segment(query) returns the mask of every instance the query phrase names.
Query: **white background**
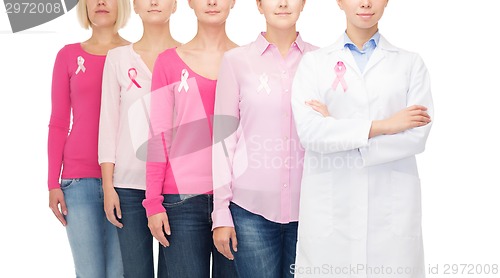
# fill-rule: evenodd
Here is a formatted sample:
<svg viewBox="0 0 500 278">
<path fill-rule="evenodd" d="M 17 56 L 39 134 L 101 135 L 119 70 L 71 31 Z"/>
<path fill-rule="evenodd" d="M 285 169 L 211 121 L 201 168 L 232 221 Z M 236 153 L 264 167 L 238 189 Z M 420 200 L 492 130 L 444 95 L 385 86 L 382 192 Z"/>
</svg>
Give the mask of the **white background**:
<svg viewBox="0 0 500 278">
<path fill-rule="evenodd" d="M 500 0 L 391 0 L 379 27 L 383 35 L 396 46 L 420 53 L 430 71 L 436 112 L 433 128 L 427 144 L 427 150 L 418 157 L 423 193 L 423 222 L 426 265 L 439 266 L 439 274 L 427 277 L 495 277 L 491 275 L 443 275 L 445 264 L 500 264 L 500 193 L 499 108 L 500 55 L 498 49 Z M 51 22 L 20 33 L 12 34 L 3 4 L 0 9 L 0 87 L 1 166 L 0 237 L 0 277 L 74 277 L 71 255 L 65 232 L 48 207 L 46 143 L 50 110 L 50 92 L 52 68 L 57 51 L 65 44 L 86 40 L 91 33 L 80 28 L 77 22 L 75 10 Z M 309 0 L 299 22 L 299 29 L 304 39 L 319 46 L 326 46 L 334 42 L 345 29 L 344 15 L 333 0 Z M 228 35 L 238 44 L 250 43 L 265 26 L 264 18 L 258 13 L 254 0 L 238 0 L 227 23 Z M 186 0 L 178 0 L 178 12 L 171 17 L 172 34 L 178 41 L 187 42 L 196 32 L 196 19 Z M 138 40 L 143 30 L 138 15 L 133 14 L 129 23 L 121 32 L 122 36 L 131 41 Z"/>
</svg>

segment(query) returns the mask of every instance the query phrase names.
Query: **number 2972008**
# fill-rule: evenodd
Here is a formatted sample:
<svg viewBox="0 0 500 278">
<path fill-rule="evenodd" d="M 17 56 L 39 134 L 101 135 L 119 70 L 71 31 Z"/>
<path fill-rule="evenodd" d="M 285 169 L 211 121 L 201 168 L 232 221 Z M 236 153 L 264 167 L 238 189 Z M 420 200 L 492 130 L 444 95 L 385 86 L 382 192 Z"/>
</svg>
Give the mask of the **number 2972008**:
<svg viewBox="0 0 500 278">
<path fill-rule="evenodd" d="M 445 264 L 443 270 L 443 274 L 451 274 L 472 275 L 479 275 L 498 274 L 498 264 Z"/>
<path fill-rule="evenodd" d="M 57 14 L 64 13 L 63 8 L 61 3 L 51 3 L 29 2 L 24 3 L 6 3 L 5 5 L 6 9 L 6 13 L 23 14 L 50 14 L 54 13 Z"/>
</svg>

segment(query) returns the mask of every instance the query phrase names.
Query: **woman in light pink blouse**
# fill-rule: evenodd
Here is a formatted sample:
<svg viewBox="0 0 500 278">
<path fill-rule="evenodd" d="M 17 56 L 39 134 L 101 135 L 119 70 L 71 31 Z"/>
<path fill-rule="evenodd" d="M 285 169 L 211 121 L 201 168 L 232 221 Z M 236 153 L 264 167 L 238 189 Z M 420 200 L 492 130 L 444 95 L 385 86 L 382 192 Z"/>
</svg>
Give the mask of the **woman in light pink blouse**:
<svg viewBox="0 0 500 278">
<path fill-rule="evenodd" d="M 124 26 L 130 14 L 130 5 L 128 1 L 116 0 L 80 0 L 77 7 L 78 18 L 83 27 L 92 29 L 92 37 L 85 42 L 66 45 L 58 53 L 54 67 L 52 85 L 52 111 L 50 119 L 48 141 L 48 173 L 49 205 L 55 215 L 66 229 L 74 260 L 76 277 L 123 277 L 123 270 L 116 228 L 106 220 L 103 208 L 103 195 L 100 169 L 97 150 L 102 78 L 104 64 L 108 50 L 129 43 L 118 34 L 118 29 Z"/>
<path fill-rule="evenodd" d="M 218 71 L 223 53 L 237 46 L 226 36 L 225 23 L 230 11 L 234 4 L 234 0 L 190 0 L 189 5 L 195 12 L 198 22 L 198 32 L 191 41 L 177 48 L 169 49 L 159 55 L 155 63 L 152 80 L 151 105 L 150 117 L 153 136 L 148 145 L 148 159 L 146 169 L 146 198 L 143 204 L 146 209 L 150 230 L 154 237 L 164 246 L 160 248 L 165 257 L 167 277 L 185 278 L 202 278 L 209 277 L 212 268 L 212 277 L 237 277 L 232 262 L 217 252 L 213 244 L 211 228 L 212 224 L 211 213 L 213 208 L 211 153 L 213 108 Z"/>
<path fill-rule="evenodd" d="M 141 18 L 143 26 L 143 36 L 138 42 L 111 50 L 108 54 L 104 68 L 99 137 L 99 162 L 101 166 L 104 192 L 104 204 L 106 215 L 109 221 L 118 228 L 118 234 L 123 260 L 125 277 L 154 278 L 153 238 L 147 226 L 148 222 L 142 202 L 145 197 L 146 181 L 146 166 L 145 157 L 141 151 L 141 143 L 147 142 L 149 124 L 144 116 L 148 114 L 143 105 L 150 92 L 153 65 L 159 53 L 169 48 L 181 45 L 171 37 L 169 21 L 171 14 L 175 12 L 177 5 L 176 0 L 152 1 L 134 0 L 134 10 Z M 158 259 L 159 277 L 163 275 L 165 263 L 161 251 Z"/>
<path fill-rule="evenodd" d="M 266 17 L 267 31 L 259 34 L 256 41 L 250 44 L 227 52 L 223 59 L 218 81 L 215 108 L 213 161 L 214 195 L 214 210 L 213 215 L 214 241 L 218 250 L 228 258 L 234 259 L 239 277 L 294 277 L 289 270 L 295 259 L 295 250 L 297 235 L 299 196 L 304 152 L 300 144 L 291 112 L 291 87 L 295 72 L 303 54 L 316 48 L 302 40 L 296 29 L 296 23 L 305 4 L 305 0 L 258 0 L 257 4 L 259 11 Z"/>
</svg>

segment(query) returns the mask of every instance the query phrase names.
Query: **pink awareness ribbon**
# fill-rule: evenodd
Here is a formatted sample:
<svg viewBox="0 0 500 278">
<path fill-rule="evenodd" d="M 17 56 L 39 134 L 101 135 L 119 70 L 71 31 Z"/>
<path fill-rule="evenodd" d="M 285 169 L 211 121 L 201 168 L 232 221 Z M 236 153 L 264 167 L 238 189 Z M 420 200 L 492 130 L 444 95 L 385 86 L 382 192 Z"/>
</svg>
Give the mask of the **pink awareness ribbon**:
<svg viewBox="0 0 500 278">
<path fill-rule="evenodd" d="M 336 78 L 332 86 L 335 91 L 339 83 L 342 85 L 344 92 L 346 92 L 348 88 L 347 84 L 344 78 L 345 73 L 346 71 L 346 67 L 342 61 L 338 61 L 334 69 L 336 74 Z"/>
<path fill-rule="evenodd" d="M 77 63 L 78 67 L 75 73 L 76 74 L 78 74 L 81 70 L 84 74 L 86 70 L 86 69 L 84 65 L 85 60 L 82 56 L 78 56 L 77 59 Z"/>
<path fill-rule="evenodd" d="M 137 88 L 142 88 L 138 83 L 135 78 L 137 77 L 137 70 L 134 68 L 130 68 L 128 71 L 128 75 L 131 80 L 131 82 L 128 87 L 127 90 L 127 91 L 131 89 L 132 85 L 135 84 Z"/>
<path fill-rule="evenodd" d="M 188 82 L 187 81 L 189 77 L 189 72 L 185 69 L 183 69 L 181 73 L 181 82 L 178 88 L 178 90 L 179 94 L 184 88 L 185 92 L 188 92 L 189 88 Z"/>
</svg>

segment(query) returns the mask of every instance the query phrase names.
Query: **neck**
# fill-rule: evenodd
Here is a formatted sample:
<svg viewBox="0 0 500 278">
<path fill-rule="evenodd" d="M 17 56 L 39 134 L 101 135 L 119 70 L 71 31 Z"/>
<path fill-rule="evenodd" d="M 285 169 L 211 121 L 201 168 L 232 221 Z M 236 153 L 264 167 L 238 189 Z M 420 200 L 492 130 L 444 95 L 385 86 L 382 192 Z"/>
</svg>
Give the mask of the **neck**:
<svg viewBox="0 0 500 278">
<path fill-rule="evenodd" d="M 201 48 L 209 50 L 217 50 L 226 49 L 231 42 L 226 33 L 225 27 L 225 23 L 215 26 L 211 26 L 205 25 L 198 23 L 198 30 L 196 35 L 188 44 L 196 47 L 197 48 Z"/>
<path fill-rule="evenodd" d="M 279 50 L 282 56 L 285 57 L 290 49 L 290 47 L 297 37 L 296 27 L 295 25 L 287 30 L 283 30 L 277 29 L 267 25 L 267 28 L 265 36 L 266 40 L 270 43 L 274 44 Z"/>
<path fill-rule="evenodd" d="M 360 49 L 362 49 L 364 44 L 378 31 L 378 24 L 377 24 L 370 28 L 366 29 L 358 28 L 348 23 L 346 32 L 348 36 L 355 45 Z"/>
<path fill-rule="evenodd" d="M 136 44 L 136 45 L 147 48 L 147 50 L 154 51 L 161 51 L 167 48 L 171 48 L 179 44 L 173 39 L 170 31 L 169 22 L 165 24 L 159 25 L 149 25 L 145 24 L 144 26 L 143 35 L 140 40 Z"/>
<path fill-rule="evenodd" d="M 112 44 L 119 43 L 122 39 L 118 33 L 114 31 L 114 27 L 112 25 L 111 27 L 107 27 L 99 28 L 96 27 L 92 28 L 92 33 L 91 38 L 87 41 L 92 44 L 103 45 L 107 45 Z"/>
</svg>

